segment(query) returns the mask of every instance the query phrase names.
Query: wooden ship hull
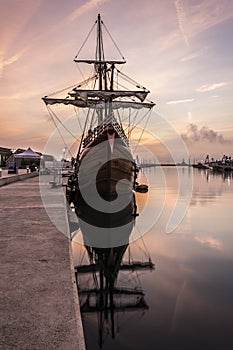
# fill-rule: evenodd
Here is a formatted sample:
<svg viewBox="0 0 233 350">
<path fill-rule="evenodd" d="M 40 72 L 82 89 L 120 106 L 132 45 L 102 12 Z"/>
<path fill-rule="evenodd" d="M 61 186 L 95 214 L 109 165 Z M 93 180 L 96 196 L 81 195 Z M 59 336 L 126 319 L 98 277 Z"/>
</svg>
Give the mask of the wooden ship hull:
<svg viewBox="0 0 233 350">
<path fill-rule="evenodd" d="M 135 186 L 137 174 L 137 168 L 132 156 L 130 148 L 125 144 L 113 127 L 110 135 L 107 129 L 97 139 L 93 138 L 89 144 L 84 148 L 80 156 L 78 168 L 79 178 L 80 179 L 79 184 L 81 188 L 81 191 L 93 192 L 93 189 L 96 187 L 99 194 L 106 200 L 110 201 L 116 198 L 118 193 L 125 194 L 131 193 Z M 86 140 L 84 140 L 84 144 L 86 144 Z"/>
</svg>

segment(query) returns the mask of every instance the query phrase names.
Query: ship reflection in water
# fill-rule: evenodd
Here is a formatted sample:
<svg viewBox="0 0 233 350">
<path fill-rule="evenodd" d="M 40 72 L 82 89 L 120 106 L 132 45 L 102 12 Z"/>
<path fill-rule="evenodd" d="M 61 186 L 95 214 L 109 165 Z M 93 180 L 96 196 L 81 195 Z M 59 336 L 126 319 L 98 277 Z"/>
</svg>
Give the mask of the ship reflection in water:
<svg viewBox="0 0 233 350">
<path fill-rule="evenodd" d="M 97 338 L 95 343 L 102 349 L 106 337 L 115 338 L 120 326 L 117 322 L 119 318 L 119 313 L 123 314 L 127 318 L 127 313 L 139 313 L 143 314 L 149 307 L 147 303 L 145 294 L 139 280 L 138 273 L 143 271 L 154 270 L 154 265 L 147 251 L 143 261 L 135 261 L 131 255 L 129 243 L 129 238 L 132 230 L 135 224 L 136 213 L 136 209 L 134 198 L 124 210 L 110 215 L 112 219 L 106 214 L 98 214 L 97 210 L 93 215 L 93 210 L 84 203 L 80 203 L 78 214 L 80 227 L 83 237 L 84 245 L 80 260 L 75 269 L 81 312 L 83 319 L 85 333 L 85 318 L 87 314 L 95 315 L 97 331 Z M 94 242 L 92 229 L 96 235 L 102 227 L 108 228 L 111 236 L 111 231 L 114 227 L 114 235 L 123 236 L 124 245 L 103 248 L 90 245 L 90 242 Z"/>
<path fill-rule="evenodd" d="M 128 206 L 120 220 L 129 223 L 125 232 L 125 243 L 116 247 L 103 249 L 87 243 L 92 239 L 86 225 L 82 225 L 87 213 L 80 210 L 82 232 L 85 245 L 73 242 L 74 262 L 77 268 L 79 295 L 87 349 L 98 349 L 102 346 L 104 350 L 136 349 L 135 350 L 158 348 L 166 350 L 172 348 L 195 350 L 206 350 L 231 349 L 233 345 L 232 327 L 233 321 L 232 303 L 233 287 L 232 271 L 233 261 L 232 227 L 231 223 L 233 199 L 233 180 L 231 175 L 219 174 L 194 169 L 194 180 L 192 198 L 187 213 L 179 227 L 170 235 L 164 234 L 164 228 L 177 195 L 176 168 L 162 168 L 166 178 L 166 199 L 163 213 L 157 223 L 141 238 L 132 242 L 132 237 L 142 221 L 146 222 L 151 213 L 161 202 L 164 192 L 162 178 L 157 168 L 145 170 L 149 180 L 156 177 L 156 188 L 150 187 L 150 194 L 153 199 L 152 203 L 147 203 L 146 212 L 143 218 L 140 200 L 146 198 L 144 194 L 136 194 L 139 217 L 135 218 L 134 205 Z M 190 177 L 189 168 L 179 169 L 182 183 L 186 183 Z"/>
</svg>

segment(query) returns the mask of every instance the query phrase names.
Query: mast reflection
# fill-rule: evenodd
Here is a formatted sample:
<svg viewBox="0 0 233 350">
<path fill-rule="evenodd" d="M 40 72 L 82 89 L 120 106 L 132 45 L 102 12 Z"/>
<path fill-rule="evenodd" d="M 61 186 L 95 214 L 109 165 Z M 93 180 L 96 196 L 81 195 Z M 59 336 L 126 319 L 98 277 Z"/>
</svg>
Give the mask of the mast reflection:
<svg viewBox="0 0 233 350">
<path fill-rule="evenodd" d="M 98 342 L 99 348 L 103 347 L 105 336 L 109 334 L 114 340 L 117 328 L 116 321 L 116 314 L 120 312 L 125 313 L 131 311 L 141 311 L 146 310 L 150 307 L 146 303 L 144 290 L 138 285 L 131 287 L 127 280 L 127 286 L 122 285 L 122 274 L 125 279 L 127 273 L 154 269 L 154 265 L 148 255 L 147 261 L 134 261 L 130 255 L 129 237 L 135 224 L 135 220 L 137 215 L 137 209 L 134 196 L 130 203 L 121 211 L 110 215 L 98 212 L 86 205 L 84 201 L 79 204 L 77 213 L 79 218 L 79 222 L 83 237 L 84 245 L 88 258 L 88 262 L 79 264 L 75 266 L 76 279 L 80 303 L 81 314 L 91 313 L 96 314 L 98 322 Z M 103 227 L 109 231 L 111 236 L 112 230 L 114 227 L 114 235 L 120 235 L 121 239 L 123 237 L 125 244 L 118 246 L 100 248 L 90 244 L 90 242 L 94 243 L 93 230 L 95 236 Z M 129 253 L 127 261 L 125 260 L 127 251 Z"/>
</svg>

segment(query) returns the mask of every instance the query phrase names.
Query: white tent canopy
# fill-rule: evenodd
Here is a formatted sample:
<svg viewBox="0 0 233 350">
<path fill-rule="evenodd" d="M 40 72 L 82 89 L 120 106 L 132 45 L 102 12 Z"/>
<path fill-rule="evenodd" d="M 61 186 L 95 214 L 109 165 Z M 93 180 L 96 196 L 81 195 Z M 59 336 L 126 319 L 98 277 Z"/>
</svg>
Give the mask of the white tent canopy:
<svg viewBox="0 0 233 350">
<path fill-rule="evenodd" d="M 26 158 L 39 159 L 41 157 L 38 153 L 34 152 L 30 147 L 25 151 L 23 152 L 18 154 L 14 154 L 14 158 Z"/>
</svg>

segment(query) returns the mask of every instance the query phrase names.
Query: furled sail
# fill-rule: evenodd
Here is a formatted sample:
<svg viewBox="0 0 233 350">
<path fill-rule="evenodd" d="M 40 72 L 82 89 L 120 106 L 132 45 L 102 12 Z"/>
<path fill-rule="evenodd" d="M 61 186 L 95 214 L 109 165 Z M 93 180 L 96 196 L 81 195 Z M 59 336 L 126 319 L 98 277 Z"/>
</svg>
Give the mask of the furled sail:
<svg viewBox="0 0 233 350">
<path fill-rule="evenodd" d="M 67 105 L 73 105 L 80 108 L 103 108 L 106 106 L 106 102 L 96 99 L 92 99 L 88 98 L 86 101 L 84 98 L 75 99 L 65 98 L 51 98 L 46 96 L 42 98 L 46 105 L 62 104 Z M 123 100 L 125 101 L 112 101 L 111 103 L 112 109 L 127 108 L 139 109 L 144 108 L 148 108 L 150 109 L 156 104 L 152 102 L 145 103 L 147 102 L 141 102 L 127 101 Z"/>
<path fill-rule="evenodd" d="M 142 102 L 144 101 L 149 92 L 150 91 L 129 91 L 117 90 L 113 91 L 103 90 L 80 90 L 75 88 L 72 92 L 69 93 L 70 96 L 75 98 L 79 97 L 83 99 L 90 97 L 97 97 L 100 99 L 106 99 L 104 100 L 115 99 L 121 97 L 136 97 Z"/>
<path fill-rule="evenodd" d="M 96 64 L 124 64 L 126 63 L 126 61 L 114 60 L 100 60 L 84 59 L 85 60 L 79 59 L 74 59 L 74 62 L 79 63 Z"/>
</svg>

